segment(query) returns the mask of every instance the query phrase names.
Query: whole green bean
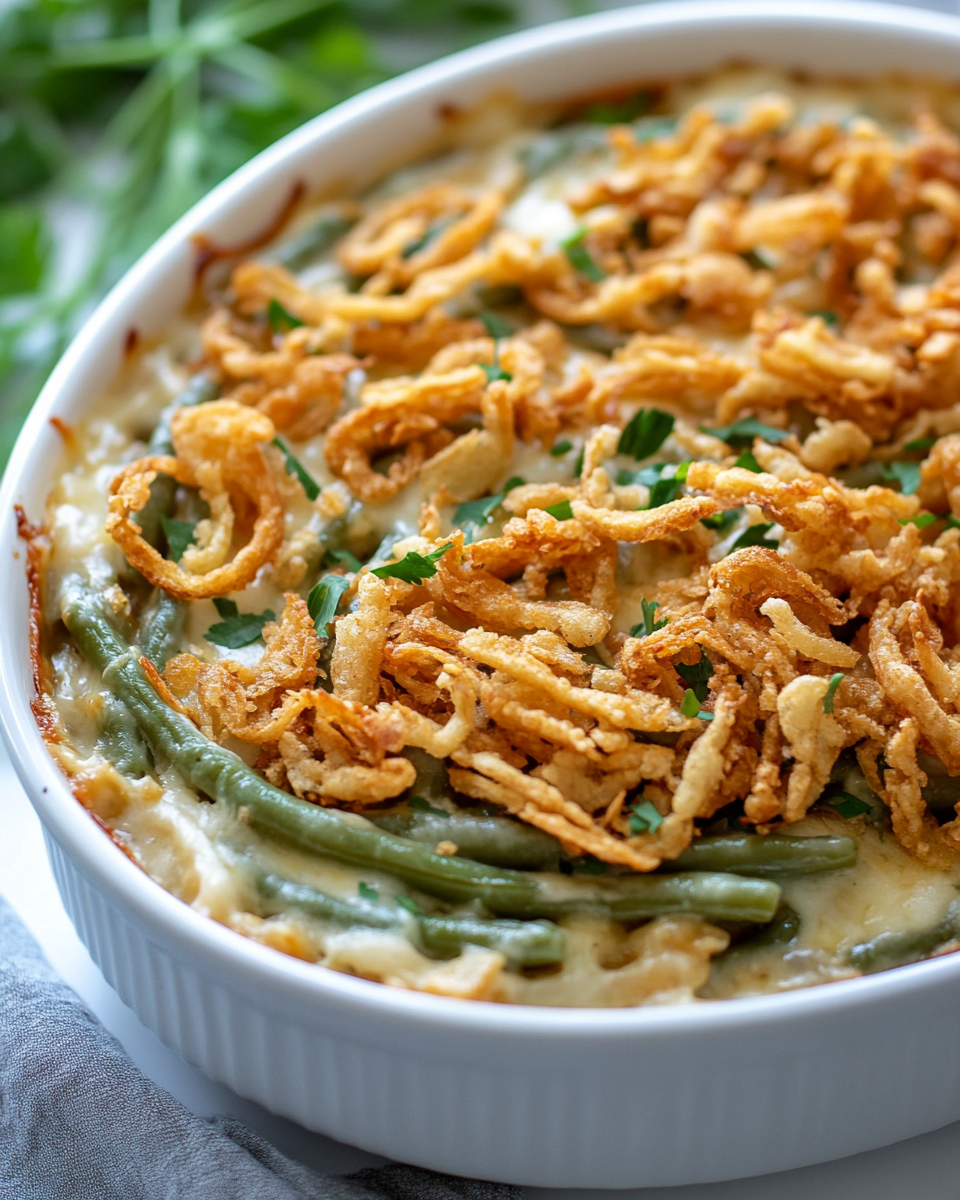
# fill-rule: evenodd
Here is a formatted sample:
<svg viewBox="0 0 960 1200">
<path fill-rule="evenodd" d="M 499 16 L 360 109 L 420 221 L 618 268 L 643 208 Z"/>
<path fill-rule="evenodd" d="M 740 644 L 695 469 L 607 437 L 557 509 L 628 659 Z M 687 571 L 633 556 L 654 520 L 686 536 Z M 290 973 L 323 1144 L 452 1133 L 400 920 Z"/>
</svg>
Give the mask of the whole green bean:
<svg viewBox="0 0 960 1200">
<path fill-rule="evenodd" d="M 857 862 L 857 848 L 855 840 L 846 836 L 825 836 L 807 837 L 749 834 L 735 834 L 725 836 L 705 837 L 696 841 L 675 860 L 663 864 L 664 869 L 725 871 L 748 876 L 777 878 L 789 875 L 812 874 L 852 867 Z"/>
<path fill-rule="evenodd" d="M 400 812 L 374 815 L 370 818 L 379 828 L 414 841 L 432 845 L 445 840 L 455 843 L 459 855 L 487 864 L 522 869 L 558 870 L 561 848 L 555 838 L 531 826 L 524 825 L 506 816 L 480 816 L 468 813 L 451 813 L 447 818 L 428 812 Z"/>
<path fill-rule="evenodd" d="M 439 958 L 453 957 L 469 945 L 477 945 L 501 952 L 514 965 L 523 967 L 556 964 L 564 958 L 564 933 L 555 925 L 544 921 L 486 920 L 476 917 L 437 915 L 413 916 L 398 908 L 389 908 L 381 903 L 335 899 L 307 885 L 294 883 L 274 875 L 265 875 L 258 880 L 258 889 L 272 908 L 295 908 L 322 920 L 350 927 L 359 925 L 382 929 L 414 929 L 418 943 L 425 952 Z"/>
<path fill-rule="evenodd" d="M 167 662 L 180 648 L 188 610 L 188 604 L 175 599 L 157 588 L 144 610 L 141 618 L 138 642 L 143 654 L 162 672 Z"/>
<path fill-rule="evenodd" d="M 758 932 L 732 945 L 713 961 L 718 962 L 726 962 L 756 951 L 778 948 L 783 949 L 797 941 L 801 931 L 801 917 L 789 904 L 783 903 L 778 909 L 772 920 Z"/>
<path fill-rule="evenodd" d="M 125 705 L 108 692 L 103 698 L 103 704 L 98 719 L 98 732 L 97 747 L 101 754 L 111 762 L 120 773 L 131 778 L 140 778 L 149 773 L 151 766 L 149 753 L 140 735 L 137 723 Z"/>
<path fill-rule="evenodd" d="M 928 929 L 910 932 L 886 932 L 869 941 L 854 946 L 848 954 L 848 962 L 865 974 L 915 962 L 928 956 L 941 945 L 960 936 L 960 900 L 954 900 L 949 906 L 942 920 Z"/>
<path fill-rule="evenodd" d="M 169 761 L 195 790 L 245 811 L 245 820 L 256 832 L 347 863 L 379 869 L 426 893 L 455 901 L 479 901 L 495 914 L 534 917 L 589 911 L 618 920 L 637 920 L 667 912 L 695 912 L 707 918 L 763 922 L 773 917 L 781 894 L 775 883 L 714 872 L 588 880 L 546 875 L 531 875 L 431 852 L 423 845 L 353 821 L 338 812 L 300 800 L 268 783 L 231 752 L 206 739 L 188 720 L 165 705 L 142 671 L 136 651 L 126 648 L 91 588 L 75 575 L 62 581 L 61 613 L 83 656 L 101 671 L 105 685 L 130 709 L 155 754 Z"/>
</svg>

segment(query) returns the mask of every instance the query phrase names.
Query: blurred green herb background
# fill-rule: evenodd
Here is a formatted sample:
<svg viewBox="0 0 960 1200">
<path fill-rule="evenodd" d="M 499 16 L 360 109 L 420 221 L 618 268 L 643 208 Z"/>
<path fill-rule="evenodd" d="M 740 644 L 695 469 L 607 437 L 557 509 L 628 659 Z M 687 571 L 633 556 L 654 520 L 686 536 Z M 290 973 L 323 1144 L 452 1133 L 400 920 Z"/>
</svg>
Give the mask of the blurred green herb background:
<svg viewBox="0 0 960 1200">
<path fill-rule="evenodd" d="M 0 467 L 5 462 L 24 417 L 59 355 L 95 302 L 145 248 L 207 190 L 257 152 L 309 118 L 359 90 L 424 61 L 513 29 L 608 5 L 564 0 L 209 0 L 0 0 Z"/>
</svg>

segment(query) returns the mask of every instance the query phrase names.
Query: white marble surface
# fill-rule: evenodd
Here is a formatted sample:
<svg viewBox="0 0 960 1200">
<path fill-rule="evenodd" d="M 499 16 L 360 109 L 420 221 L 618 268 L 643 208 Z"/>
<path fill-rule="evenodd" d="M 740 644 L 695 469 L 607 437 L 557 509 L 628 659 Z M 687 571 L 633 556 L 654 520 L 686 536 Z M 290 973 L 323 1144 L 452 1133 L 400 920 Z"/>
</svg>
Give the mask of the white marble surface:
<svg viewBox="0 0 960 1200">
<path fill-rule="evenodd" d="M 283 1151 L 323 1172 L 343 1172 L 382 1161 L 368 1154 L 306 1131 L 217 1085 L 161 1044 L 109 988 L 76 936 L 61 905 L 46 858 L 40 825 L 0 745 L 0 891 L 15 907 L 43 947 L 50 961 L 124 1046 L 142 1070 L 203 1117 L 219 1113 L 236 1116 L 264 1134 Z M 614 1194 L 634 1200 L 813 1200 L 956 1200 L 960 1194 L 960 1128 L 958 1124 L 896 1146 L 817 1167 L 740 1181 L 673 1189 L 647 1189 Z M 529 1189 L 529 1200 L 584 1200 L 594 1192 Z"/>
</svg>

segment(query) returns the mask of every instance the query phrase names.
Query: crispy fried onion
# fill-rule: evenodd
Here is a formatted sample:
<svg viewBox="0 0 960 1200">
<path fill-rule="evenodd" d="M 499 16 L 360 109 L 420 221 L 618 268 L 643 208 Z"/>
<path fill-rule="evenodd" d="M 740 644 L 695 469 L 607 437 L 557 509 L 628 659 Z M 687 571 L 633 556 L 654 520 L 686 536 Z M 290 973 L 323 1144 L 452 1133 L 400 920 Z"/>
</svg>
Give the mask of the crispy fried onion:
<svg viewBox="0 0 960 1200">
<path fill-rule="evenodd" d="M 106 530 L 122 548 L 128 560 L 146 579 L 178 599 L 208 598 L 243 589 L 282 548 L 284 530 L 281 497 L 263 447 L 274 437 L 274 424 L 262 414 L 231 401 L 220 401 L 176 411 L 170 425 L 176 456 L 150 456 L 126 465 L 112 481 Z M 196 487 L 211 509 L 211 519 L 197 523 L 196 547 L 188 548 L 179 565 L 165 559 L 143 539 L 134 516 L 149 500 L 151 482 L 162 472 L 185 486 Z M 227 562 L 235 535 L 236 518 L 247 519 L 255 511 L 251 539 Z"/>
</svg>

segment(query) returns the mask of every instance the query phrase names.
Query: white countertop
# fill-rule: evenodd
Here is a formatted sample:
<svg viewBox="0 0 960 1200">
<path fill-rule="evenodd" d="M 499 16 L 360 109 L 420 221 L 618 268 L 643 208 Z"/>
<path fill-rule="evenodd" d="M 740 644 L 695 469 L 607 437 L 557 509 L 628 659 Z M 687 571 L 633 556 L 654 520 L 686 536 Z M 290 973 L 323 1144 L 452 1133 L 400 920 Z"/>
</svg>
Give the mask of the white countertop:
<svg viewBox="0 0 960 1200">
<path fill-rule="evenodd" d="M 8 761 L 5 750 L 0 745 L 0 892 L 12 903 L 40 943 L 52 964 L 122 1044 L 142 1070 L 199 1115 L 225 1114 L 239 1118 L 271 1140 L 282 1151 L 324 1173 L 345 1172 L 383 1161 L 366 1153 L 312 1133 L 244 1099 L 212 1081 L 163 1046 L 110 989 L 78 939 L 61 905 L 46 857 L 40 825 Z M 741 1181 L 672 1189 L 662 1188 L 610 1193 L 626 1200 L 813 1200 L 956 1200 L 960 1194 L 960 1124 L 881 1150 L 820 1166 Z M 580 1200 L 597 1192 L 528 1189 L 530 1200 Z"/>
</svg>

